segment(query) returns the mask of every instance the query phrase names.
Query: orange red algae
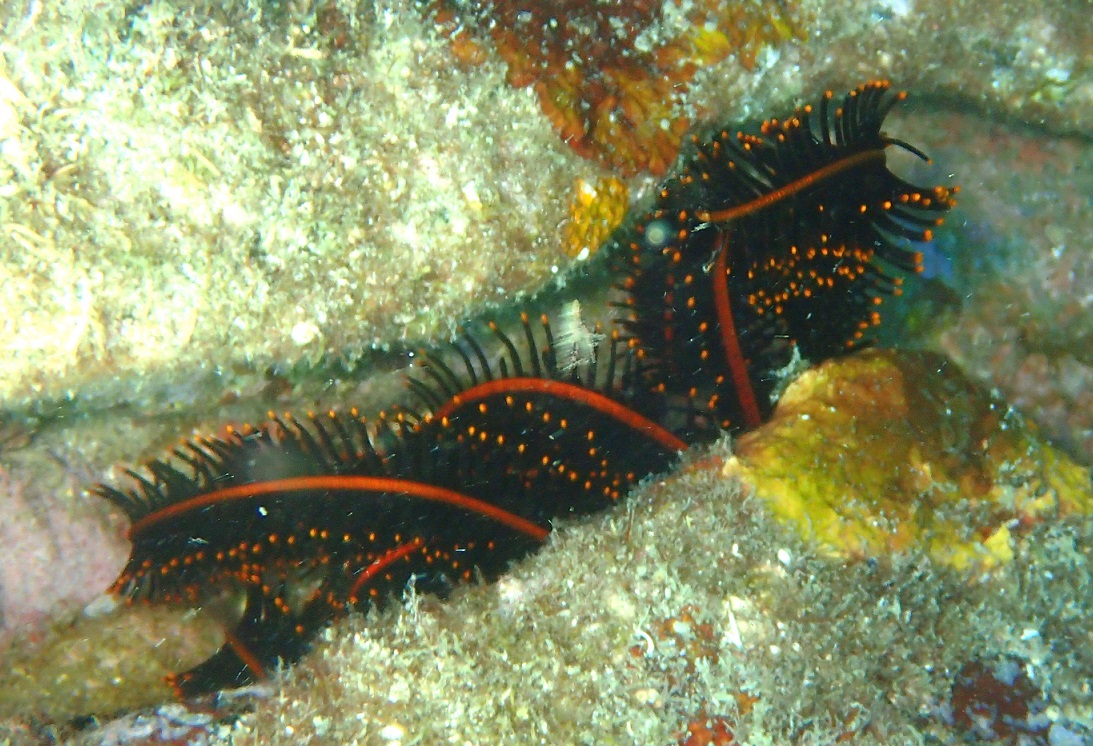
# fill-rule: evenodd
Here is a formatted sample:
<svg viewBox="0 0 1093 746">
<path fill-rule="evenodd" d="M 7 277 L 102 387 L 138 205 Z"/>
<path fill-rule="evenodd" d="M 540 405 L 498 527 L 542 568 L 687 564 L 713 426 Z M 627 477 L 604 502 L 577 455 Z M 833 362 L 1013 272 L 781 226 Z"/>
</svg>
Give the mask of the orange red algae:
<svg viewBox="0 0 1093 746">
<path fill-rule="evenodd" d="M 687 727 L 686 731 L 678 741 L 678 746 L 737 746 L 738 742 L 732 730 L 732 722 L 727 718 L 719 716 L 715 717 L 700 717 L 691 722 Z"/>
<path fill-rule="evenodd" d="M 924 550 L 937 561 L 955 568 L 989 568 L 1012 560 L 1014 543 L 1029 526 L 1045 518 L 1093 513 L 1093 494 L 1087 470 L 1047 443 L 1016 412 L 964 376 L 953 363 L 935 354 L 874 351 L 825 364 L 809 371 L 788 387 L 768 425 L 741 437 L 724 472 L 740 477 L 775 514 L 832 556 L 863 557 L 916 548 Z"/>
<path fill-rule="evenodd" d="M 1008 657 L 993 665 L 977 660 L 969 662 L 957 674 L 952 687 L 950 708 L 953 725 L 972 742 L 991 742 L 1008 745 L 1045 743 L 1046 731 L 1050 721 L 1035 716 L 1047 706 L 1043 693 L 1027 675 L 1026 668 L 1021 659 Z"/>
<path fill-rule="evenodd" d="M 787 11 L 788 4 L 761 1 L 698 0 L 685 3 L 681 0 L 543 0 L 533 3 L 502 0 L 456 4 L 450 0 L 439 0 L 436 19 L 450 27 L 453 51 L 462 61 L 475 64 L 486 58 L 479 45 L 486 35 L 508 66 L 508 82 L 515 87 L 530 86 L 558 133 L 574 151 L 625 176 L 644 171 L 661 176 L 673 162 L 691 119 L 679 112 L 679 100 L 698 70 L 736 54 L 744 67 L 753 68 L 757 53 L 766 45 L 785 42 L 799 35 Z"/>
</svg>

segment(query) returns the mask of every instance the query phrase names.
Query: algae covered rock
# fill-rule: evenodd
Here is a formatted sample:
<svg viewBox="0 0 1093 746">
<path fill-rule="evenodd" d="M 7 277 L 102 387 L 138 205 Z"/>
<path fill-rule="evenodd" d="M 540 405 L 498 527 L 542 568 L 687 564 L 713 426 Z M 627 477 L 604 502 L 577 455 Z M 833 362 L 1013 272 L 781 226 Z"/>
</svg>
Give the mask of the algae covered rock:
<svg viewBox="0 0 1093 746">
<path fill-rule="evenodd" d="M 975 566 L 987 568 L 1013 559 L 1013 544 L 1030 525 L 1048 517 L 1091 512 L 1093 497 L 1089 472 L 1041 438 L 1034 427 L 1008 405 L 968 379 L 952 362 L 935 354 L 874 351 L 819 366 L 803 374 L 785 392 L 769 424 L 740 438 L 724 472 L 747 482 L 777 517 L 793 524 L 825 552 L 848 557 L 872 556 L 918 547 L 938 561 L 960 569 Z"/>
</svg>

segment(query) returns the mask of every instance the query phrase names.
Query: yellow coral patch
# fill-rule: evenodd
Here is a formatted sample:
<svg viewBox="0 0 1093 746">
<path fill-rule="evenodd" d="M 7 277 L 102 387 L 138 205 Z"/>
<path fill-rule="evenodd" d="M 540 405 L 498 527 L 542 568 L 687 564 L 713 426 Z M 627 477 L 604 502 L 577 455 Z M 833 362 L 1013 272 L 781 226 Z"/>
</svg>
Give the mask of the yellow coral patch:
<svg viewBox="0 0 1093 746">
<path fill-rule="evenodd" d="M 986 569 L 1012 560 L 1014 545 L 1030 525 L 1045 519 L 1093 512 L 1093 494 L 1089 472 L 1040 438 L 1035 428 L 1007 405 L 977 386 L 945 358 L 925 353 L 870 352 L 810 369 L 788 388 L 769 424 L 741 438 L 725 471 L 747 482 L 777 517 L 794 525 L 826 554 L 848 557 L 876 556 L 909 549 L 924 550 L 937 561 L 959 569 Z"/>
<path fill-rule="evenodd" d="M 572 257 L 584 258 L 595 252 L 621 221 L 626 213 L 629 201 L 629 190 L 625 183 L 612 177 L 598 179 L 595 183 L 579 178 L 574 182 L 574 192 L 571 204 L 571 218 L 565 227 L 564 240 L 565 251 Z"/>
</svg>

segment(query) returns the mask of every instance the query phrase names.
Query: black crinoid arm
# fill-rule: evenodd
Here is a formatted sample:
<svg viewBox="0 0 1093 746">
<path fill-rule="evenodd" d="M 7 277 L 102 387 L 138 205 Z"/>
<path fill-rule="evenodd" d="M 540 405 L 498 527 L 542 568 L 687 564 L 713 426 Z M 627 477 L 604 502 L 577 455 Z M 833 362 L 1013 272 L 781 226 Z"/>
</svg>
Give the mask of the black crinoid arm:
<svg viewBox="0 0 1093 746">
<path fill-rule="evenodd" d="M 839 101 L 829 90 L 815 106 L 804 106 L 785 119 L 771 119 L 749 130 L 719 129 L 693 137 L 677 173 L 662 186 L 653 207 L 616 241 L 615 266 L 625 298 L 620 325 L 665 389 L 707 399 L 710 411 L 725 428 L 737 430 L 753 427 L 768 416 L 781 369 L 792 359 L 792 347 L 813 363 L 870 343 L 869 329 L 880 322 L 880 307 L 886 297 L 899 293 L 904 276 L 922 270 L 921 246 L 955 203 L 956 187 L 912 185 L 889 169 L 887 154 L 893 146 L 926 160 L 926 156 L 912 145 L 887 136 L 881 129 L 886 115 L 906 94 L 893 92 L 885 80 L 860 85 Z"/>
<path fill-rule="evenodd" d="M 710 188 L 702 199 L 708 207 L 697 211 L 697 218 L 726 233 L 732 262 L 746 269 L 752 286 L 749 302 L 759 312 L 782 316 L 805 357 L 820 361 L 868 341 L 868 329 L 880 322 L 877 308 L 885 296 L 898 292 L 904 274 L 922 271 L 922 256 L 916 245 L 931 240 L 933 229 L 953 206 L 956 189 L 942 186 L 926 187 L 912 185 L 887 168 L 887 149 L 896 146 L 928 161 L 922 152 L 905 142 L 888 137 L 881 128 L 888 111 L 907 94 L 892 91 L 886 81 L 865 83 L 844 96 L 839 104 L 829 90 L 816 107 L 805 106 L 784 120 L 767 120 L 755 135 L 721 133 L 700 152 L 690 173 L 709 184 L 737 183 L 728 189 Z M 735 201 L 744 188 L 762 192 L 747 203 Z"/>
</svg>

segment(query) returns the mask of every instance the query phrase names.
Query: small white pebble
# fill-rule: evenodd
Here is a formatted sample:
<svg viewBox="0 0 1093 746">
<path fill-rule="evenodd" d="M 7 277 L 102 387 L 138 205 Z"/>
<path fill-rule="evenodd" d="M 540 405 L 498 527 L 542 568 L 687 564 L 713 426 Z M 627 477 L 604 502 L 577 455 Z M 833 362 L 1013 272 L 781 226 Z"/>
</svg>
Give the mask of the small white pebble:
<svg viewBox="0 0 1093 746">
<path fill-rule="evenodd" d="M 679 620 L 674 620 L 672 623 L 672 627 L 673 633 L 679 636 L 689 636 L 691 633 L 691 627 L 689 623 Z"/>
<path fill-rule="evenodd" d="M 393 703 L 404 702 L 410 700 L 411 692 L 409 684 L 404 680 L 396 680 L 391 686 L 388 693 L 388 700 Z"/>
<path fill-rule="evenodd" d="M 780 549 L 777 553 L 777 558 L 783 565 L 788 566 L 791 562 L 791 556 L 787 549 Z"/>
<path fill-rule="evenodd" d="M 461 190 L 469 208 L 473 211 L 478 212 L 483 209 L 483 204 L 477 192 L 476 185 L 472 180 L 463 184 Z"/>
<path fill-rule="evenodd" d="M 388 742 L 401 741 L 405 736 L 405 729 L 400 725 L 396 723 L 391 723 L 382 728 L 379 734 L 380 738 Z"/>
<path fill-rule="evenodd" d="M 319 334 L 319 328 L 311 321 L 298 323 L 291 329 L 291 339 L 298 345 L 302 346 L 307 344 L 314 340 Z"/>
</svg>

